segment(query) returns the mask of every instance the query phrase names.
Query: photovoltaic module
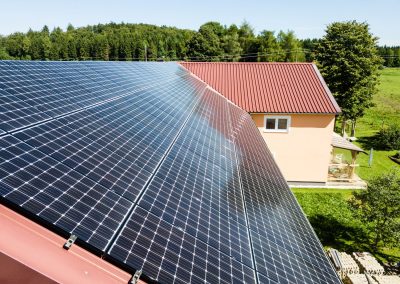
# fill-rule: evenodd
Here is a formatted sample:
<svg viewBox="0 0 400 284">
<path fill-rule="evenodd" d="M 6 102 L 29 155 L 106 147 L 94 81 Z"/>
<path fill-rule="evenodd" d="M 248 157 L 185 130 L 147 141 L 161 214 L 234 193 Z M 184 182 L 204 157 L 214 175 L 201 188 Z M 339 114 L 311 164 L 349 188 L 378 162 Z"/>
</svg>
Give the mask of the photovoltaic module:
<svg viewBox="0 0 400 284">
<path fill-rule="evenodd" d="M 142 270 L 147 277 L 162 283 L 341 283 L 326 256 L 320 243 L 290 190 L 258 130 L 249 115 L 192 75 L 177 63 L 113 62 L 68 62 L 0 61 L 0 202 L 7 205 L 56 231 L 76 235 L 84 247 L 131 271 Z"/>
</svg>

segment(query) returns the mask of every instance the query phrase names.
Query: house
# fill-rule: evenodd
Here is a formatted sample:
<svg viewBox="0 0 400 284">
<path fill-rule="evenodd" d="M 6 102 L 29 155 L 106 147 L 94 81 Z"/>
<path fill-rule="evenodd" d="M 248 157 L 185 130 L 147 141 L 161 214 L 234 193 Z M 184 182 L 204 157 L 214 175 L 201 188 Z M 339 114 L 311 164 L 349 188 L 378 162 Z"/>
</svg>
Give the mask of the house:
<svg viewBox="0 0 400 284">
<path fill-rule="evenodd" d="M 76 62 L 0 61 L 0 283 L 137 283 L 135 277 L 150 283 L 318 283 L 334 284 L 341 283 L 312 227 L 298 204 L 249 114 L 228 100 L 175 62 Z"/>
<path fill-rule="evenodd" d="M 314 63 L 228 63 L 180 62 L 183 66 L 232 102 L 248 112 L 262 135 L 287 181 L 296 184 L 306 183 L 325 184 L 328 180 L 329 167 L 331 163 L 332 143 L 335 118 L 341 111 Z"/>
</svg>

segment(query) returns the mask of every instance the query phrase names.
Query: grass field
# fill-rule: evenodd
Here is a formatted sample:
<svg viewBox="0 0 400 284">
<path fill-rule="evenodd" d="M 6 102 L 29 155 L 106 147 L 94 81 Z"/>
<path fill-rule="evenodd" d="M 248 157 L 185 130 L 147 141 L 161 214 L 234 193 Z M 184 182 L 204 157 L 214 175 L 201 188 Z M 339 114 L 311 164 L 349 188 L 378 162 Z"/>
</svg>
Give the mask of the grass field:
<svg viewBox="0 0 400 284">
<path fill-rule="evenodd" d="M 400 261 L 400 247 L 390 248 L 383 248 L 377 252 L 372 251 L 371 241 L 365 231 L 363 223 L 352 215 L 351 209 L 346 201 L 352 197 L 352 190 L 324 189 L 292 189 L 297 199 L 302 207 L 323 245 L 327 248 L 332 247 L 341 251 L 351 252 L 360 251 L 365 251 L 373 252 L 377 258 L 384 262 L 393 261 L 391 262 Z"/>
<path fill-rule="evenodd" d="M 379 90 L 373 99 L 375 106 L 367 110 L 364 116 L 358 120 L 356 130 L 357 144 L 369 153 L 370 148 L 374 146 L 373 137 L 383 125 L 400 124 L 400 68 L 386 68 L 381 71 Z M 362 153 L 358 156 L 357 162 L 360 166 L 356 170 L 356 172 L 362 179 L 369 180 L 375 175 L 379 175 L 394 167 L 400 168 L 400 166 L 387 157 L 396 154 L 396 151 L 382 151 L 374 150 L 372 167 L 368 167 L 368 162 L 369 156 Z"/>
<path fill-rule="evenodd" d="M 350 252 L 359 251 L 369 251 L 374 253 L 374 255 L 384 262 L 391 261 L 400 261 L 400 245 L 394 248 L 383 248 L 377 252 L 373 252 L 369 237 L 366 233 L 364 224 L 352 215 L 351 209 L 346 201 L 352 197 L 352 190 L 324 189 L 292 189 L 295 195 L 311 223 L 322 243 L 326 247 L 332 247 L 342 251 Z M 400 123 L 400 68 L 387 68 L 382 71 L 381 82 L 379 86 L 379 91 L 374 98 L 374 106 L 367 111 L 364 117 L 358 120 L 356 131 L 357 144 L 367 151 L 374 145 L 373 141 L 373 137 L 383 125 L 387 125 L 396 123 Z M 395 154 L 396 151 L 386 151 L 374 150 L 372 167 L 368 166 L 369 155 L 360 153 L 357 160 L 359 166 L 356 171 L 361 178 L 368 181 L 374 176 L 380 175 L 394 167 L 400 168 L 400 166 L 389 159 L 388 156 Z M 348 160 L 351 160 L 349 151 L 343 152 Z"/>
</svg>

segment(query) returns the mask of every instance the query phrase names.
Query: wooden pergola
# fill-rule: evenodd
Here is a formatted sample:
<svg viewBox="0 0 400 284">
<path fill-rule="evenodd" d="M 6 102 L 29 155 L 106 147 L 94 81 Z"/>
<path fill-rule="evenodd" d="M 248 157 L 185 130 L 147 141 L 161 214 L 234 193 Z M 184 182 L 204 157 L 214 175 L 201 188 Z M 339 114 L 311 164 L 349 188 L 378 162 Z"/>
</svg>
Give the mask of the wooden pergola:
<svg viewBox="0 0 400 284">
<path fill-rule="evenodd" d="M 356 162 L 357 157 L 360 152 L 365 152 L 364 150 L 349 141 L 343 137 L 336 133 L 333 133 L 331 146 L 333 147 L 332 153 L 332 157 L 331 162 L 329 165 L 329 173 L 328 180 L 335 181 L 346 181 L 351 182 L 354 180 L 355 172 L 355 167 L 359 166 Z M 351 161 L 345 161 L 341 155 L 335 155 L 334 148 L 340 149 L 349 150 L 351 154 Z"/>
</svg>

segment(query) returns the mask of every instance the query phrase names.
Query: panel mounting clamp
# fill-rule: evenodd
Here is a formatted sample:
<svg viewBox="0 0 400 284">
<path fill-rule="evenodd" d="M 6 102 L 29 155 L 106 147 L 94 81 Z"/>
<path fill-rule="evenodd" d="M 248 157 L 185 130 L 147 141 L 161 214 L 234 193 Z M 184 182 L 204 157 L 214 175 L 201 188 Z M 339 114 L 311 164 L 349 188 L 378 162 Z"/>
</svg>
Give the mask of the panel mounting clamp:
<svg viewBox="0 0 400 284">
<path fill-rule="evenodd" d="M 141 270 L 137 270 L 130 280 L 128 284 L 137 284 L 142 273 L 142 271 Z"/>
<path fill-rule="evenodd" d="M 68 240 L 67 240 L 63 246 L 64 249 L 69 250 L 73 243 L 76 241 L 77 237 L 76 235 L 71 235 Z"/>
</svg>

